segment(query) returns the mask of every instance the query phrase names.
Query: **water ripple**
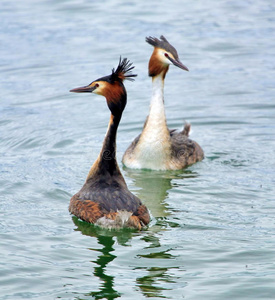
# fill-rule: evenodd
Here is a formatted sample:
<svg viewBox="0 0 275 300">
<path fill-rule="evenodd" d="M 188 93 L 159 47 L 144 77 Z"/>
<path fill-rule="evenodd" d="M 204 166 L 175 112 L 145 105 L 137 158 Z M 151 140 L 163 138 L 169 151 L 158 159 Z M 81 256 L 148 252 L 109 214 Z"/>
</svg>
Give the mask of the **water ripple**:
<svg viewBox="0 0 275 300">
<path fill-rule="evenodd" d="M 0 299 L 116 299 L 161 299 L 274 299 L 274 188 L 275 184 L 274 61 L 274 3 L 270 1 L 214 1 L 179 4 L 179 1 L 122 3 L 115 1 L 90 3 L 84 0 L 62 1 L 3 1 L 0 5 L 1 25 L 0 30 L 1 80 L 0 129 L 0 240 L 1 246 Z M 130 230 L 106 231 L 79 220 L 68 213 L 69 198 L 82 186 L 91 165 L 97 157 L 108 125 L 109 113 L 104 98 L 94 95 L 69 93 L 69 89 L 82 85 L 111 72 L 121 54 L 134 62 L 138 76 L 134 83 L 126 83 L 128 101 L 117 135 L 118 162 L 130 190 L 144 201 L 152 213 L 152 221 L 147 230 L 138 233 Z M 139 134 L 148 113 L 151 94 L 151 81 L 147 73 L 148 61 L 152 48 L 143 41 L 146 35 L 165 35 L 177 49 L 180 58 L 191 70 L 185 73 L 171 65 L 165 81 L 165 102 L 168 127 L 182 129 L 185 119 L 192 124 L 191 138 L 198 142 L 205 151 L 205 160 L 184 170 L 173 172 L 159 172 L 130 170 L 122 167 L 121 157 L 131 141 Z"/>
</svg>

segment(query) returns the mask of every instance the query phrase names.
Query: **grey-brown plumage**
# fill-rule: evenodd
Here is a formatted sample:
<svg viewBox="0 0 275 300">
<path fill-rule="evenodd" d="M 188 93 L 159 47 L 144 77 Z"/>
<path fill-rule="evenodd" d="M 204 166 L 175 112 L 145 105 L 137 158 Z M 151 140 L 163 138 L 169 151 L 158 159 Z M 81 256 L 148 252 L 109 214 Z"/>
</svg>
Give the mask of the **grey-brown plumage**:
<svg viewBox="0 0 275 300">
<path fill-rule="evenodd" d="M 188 137 L 191 127 L 189 123 L 186 123 L 182 131 L 178 131 L 175 129 L 169 130 L 170 140 L 171 146 L 170 159 L 168 156 L 168 161 L 173 161 L 173 166 L 177 169 L 182 169 L 197 162 L 202 160 L 204 157 L 204 153 L 200 145 Z M 135 138 L 126 151 L 127 154 L 130 158 L 134 152 L 136 147 L 139 142 L 141 134 Z M 144 127 L 147 125 L 145 121 Z"/>
<path fill-rule="evenodd" d="M 149 214 L 147 209 L 138 198 L 129 191 L 125 183 L 124 183 L 118 178 L 105 181 L 103 176 L 99 181 L 93 180 L 86 182 L 80 191 L 72 197 L 69 208 L 70 212 L 82 219 L 82 220 L 109 228 L 131 227 L 133 228 L 140 229 L 148 224 L 150 220 Z"/>
<path fill-rule="evenodd" d="M 183 131 L 179 132 L 176 130 L 170 130 L 172 156 L 176 162 L 178 160 L 177 164 L 182 167 L 179 168 L 185 168 L 185 167 L 193 164 L 203 159 L 204 157 L 204 153 L 201 147 L 194 141 L 189 138 L 188 137 L 190 129 L 190 124 L 186 124 L 184 127 Z"/>
</svg>

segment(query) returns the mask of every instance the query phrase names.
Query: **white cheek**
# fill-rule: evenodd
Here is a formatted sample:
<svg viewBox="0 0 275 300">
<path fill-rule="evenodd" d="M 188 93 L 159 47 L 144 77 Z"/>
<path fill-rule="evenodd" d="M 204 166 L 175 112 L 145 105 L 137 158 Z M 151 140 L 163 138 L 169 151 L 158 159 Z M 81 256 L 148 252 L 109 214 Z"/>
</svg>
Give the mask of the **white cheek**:
<svg viewBox="0 0 275 300">
<path fill-rule="evenodd" d="M 163 63 L 168 65 L 172 64 L 170 60 L 167 58 L 165 54 L 168 53 L 162 50 L 160 50 L 158 54 L 160 59 Z"/>
<path fill-rule="evenodd" d="M 102 84 L 98 86 L 94 91 L 94 93 L 99 95 L 103 95 L 104 85 Z"/>
<path fill-rule="evenodd" d="M 99 87 L 97 88 L 96 88 L 94 92 L 95 94 L 102 95 L 102 89 L 103 88 Z"/>
</svg>

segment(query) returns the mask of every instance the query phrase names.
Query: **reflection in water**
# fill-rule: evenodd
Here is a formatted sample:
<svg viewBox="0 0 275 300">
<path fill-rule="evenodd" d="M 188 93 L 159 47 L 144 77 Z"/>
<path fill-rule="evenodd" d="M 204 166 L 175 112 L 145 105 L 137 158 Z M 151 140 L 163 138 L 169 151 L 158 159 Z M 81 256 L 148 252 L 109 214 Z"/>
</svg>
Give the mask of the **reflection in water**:
<svg viewBox="0 0 275 300">
<path fill-rule="evenodd" d="M 176 277 L 171 275 L 170 269 L 175 269 L 182 268 L 175 256 L 170 253 L 171 248 L 161 245 L 158 232 L 167 227 L 176 227 L 180 225 L 173 221 L 169 220 L 169 208 L 165 201 L 168 196 L 168 191 L 177 184 L 172 184 L 172 179 L 176 179 L 189 177 L 197 177 L 197 174 L 189 170 L 161 172 L 138 170 L 130 170 L 126 169 L 126 175 L 132 178 L 135 186 L 140 189 L 136 192 L 137 196 L 147 205 L 157 222 L 156 224 L 148 228 L 148 230 L 139 234 L 143 235 L 141 239 L 147 244 L 135 254 L 131 262 L 134 265 L 135 258 L 139 260 L 138 266 L 132 268 L 136 270 L 146 271 L 146 275 L 136 278 L 136 283 L 144 297 L 159 297 L 166 298 L 164 293 L 173 289 L 174 284 L 179 284 Z M 75 217 L 72 217 L 77 229 L 85 235 L 97 238 L 98 243 L 104 247 L 99 250 L 102 254 L 98 256 L 97 261 L 92 261 L 98 265 L 94 270 L 94 275 L 98 277 L 102 283 L 99 291 L 94 291 L 88 294 L 96 299 L 114 299 L 122 296 L 116 290 L 114 284 L 114 276 L 110 276 L 105 273 L 107 265 L 117 257 L 111 253 L 114 251 L 115 237 L 120 245 L 126 245 L 128 241 L 132 238 L 134 231 L 128 229 L 116 230 L 118 231 L 104 229 L 79 220 Z"/>
<path fill-rule="evenodd" d="M 163 281 L 171 283 L 177 283 L 171 278 L 173 277 L 167 274 L 168 268 L 154 267 L 152 267 L 147 269 L 147 270 L 149 274 L 140 278 L 137 279 L 137 283 L 142 292 L 144 296 L 149 297 L 156 297 L 167 298 L 162 295 L 162 291 L 168 290 L 172 290 L 171 289 L 165 288 L 160 285 L 157 285 L 157 281 Z"/>
<path fill-rule="evenodd" d="M 139 170 L 132 170 L 125 167 L 126 176 L 127 176 L 133 179 L 134 183 L 133 183 L 138 189 L 136 192 L 137 196 L 146 204 L 154 218 L 160 219 L 169 215 L 169 210 L 168 206 L 165 202 L 165 200 L 168 196 L 168 192 L 171 188 L 177 185 L 172 183 L 172 179 L 194 178 L 198 176 L 197 173 L 190 171 L 192 170 L 187 169 L 175 171 L 161 171 Z"/>
<path fill-rule="evenodd" d="M 97 261 L 92 261 L 98 265 L 94 269 L 94 275 L 98 277 L 102 283 L 99 291 L 94 291 L 86 295 L 94 297 L 94 299 L 113 299 L 117 298 L 121 296 L 114 288 L 114 276 L 112 276 L 105 274 L 106 266 L 117 257 L 111 253 L 116 249 L 113 248 L 114 242 L 115 244 L 114 238 L 116 235 L 118 243 L 125 244 L 132 236 L 132 232 L 128 229 L 117 231 L 114 230 L 112 231 L 105 229 L 100 228 L 85 222 L 81 221 L 75 217 L 72 217 L 73 221 L 77 227 L 76 230 L 80 231 L 85 235 L 97 238 L 99 244 L 104 247 L 101 249 L 95 249 L 103 254 L 98 256 Z M 95 250 L 94 248 L 90 250 Z"/>
<path fill-rule="evenodd" d="M 146 248 L 146 252 L 138 256 L 145 261 L 145 267 L 139 267 L 136 269 L 143 270 L 147 270 L 147 275 L 137 278 L 136 281 L 142 293 L 146 297 L 156 297 L 167 298 L 164 294 L 165 290 L 166 291 L 174 290 L 175 284 L 179 284 L 176 277 L 171 275 L 170 269 L 182 269 L 183 266 L 177 261 L 175 256 L 170 253 L 171 248 L 162 246 L 158 237 L 156 234 L 150 233 L 148 232 L 147 236 L 142 239 L 151 244 Z"/>
<path fill-rule="evenodd" d="M 158 297 L 167 298 L 163 293 L 172 290 L 175 284 L 179 284 L 176 277 L 171 275 L 170 269 L 177 269 L 182 267 L 176 259 L 176 257 L 170 253 L 171 249 L 170 246 L 165 246 L 161 245 L 158 234 L 149 229 L 147 231 L 140 233 L 142 235 L 141 239 L 145 242 L 145 245 L 135 253 L 133 257 L 129 257 L 129 260 L 133 266 L 133 270 L 140 270 L 141 272 L 146 271 L 146 275 L 136 278 L 136 285 L 138 286 L 144 297 Z M 100 249 L 94 249 L 90 248 L 90 250 L 100 252 L 100 254 L 94 262 L 97 265 L 94 269 L 93 274 L 100 279 L 102 283 L 98 291 L 93 291 L 85 295 L 88 296 L 93 297 L 93 299 L 115 299 L 123 296 L 116 289 L 114 284 L 115 280 L 115 276 L 106 275 L 106 268 L 108 264 L 116 259 L 116 256 L 112 253 L 115 249 L 115 238 L 120 245 L 129 246 L 129 241 L 138 234 L 126 229 L 116 231 L 112 231 L 103 229 L 82 221 L 73 216 L 72 219 L 77 227 L 76 230 L 85 235 L 97 238 L 98 244 L 104 246 Z M 138 266 L 135 266 L 135 259 L 139 260 L 137 262 Z M 162 226 L 157 226 L 160 231 Z"/>
<path fill-rule="evenodd" d="M 114 284 L 114 277 L 109 275 L 105 274 L 105 268 L 107 264 L 114 260 L 117 257 L 110 252 L 114 251 L 113 245 L 115 241 L 114 241 L 112 237 L 108 236 L 98 236 L 98 243 L 104 246 L 103 247 L 100 251 L 103 255 L 99 255 L 96 261 L 92 261 L 98 265 L 98 267 L 95 267 L 94 271 L 94 275 L 98 277 L 103 283 L 102 283 L 100 291 L 96 292 L 91 292 L 89 295 L 93 296 L 96 299 L 114 299 L 120 297 L 120 295 L 116 290 L 115 291 L 113 286 Z"/>
<path fill-rule="evenodd" d="M 83 221 L 78 219 L 76 216 L 72 216 L 73 223 L 78 227 L 74 230 L 79 231 L 81 231 L 82 234 L 85 235 L 98 238 L 98 237 L 103 236 L 112 238 L 116 236 L 118 244 L 122 245 L 126 245 L 127 242 L 131 239 L 133 234 L 135 230 L 125 228 L 120 230 L 110 230 L 99 227 Z"/>
<path fill-rule="evenodd" d="M 171 182 L 175 179 L 194 178 L 198 176 L 197 173 L 193 172 L 188 169 L 176 171 L 170 171 L 160 172 L 145 170 L 131 170 L 125 168 L 126 175 L 132 178 L 135 186 L 139 188 L 136 192 L 137 196 L 146 204 L 153 216 L 157 221 L 156 226 L 150 227 L 146 234 L 142 239 L 146 242 L 151 244 L 145 248 L 147 253 L 137 256 L 144 260 L 144 266 L 135 268 L 141 270 L 146 270 L 147 274 L 136 279 L 137 284 L 144 297 L 156 297 L 167 298 L 164 294 L 167 291 L 173 290 L 175 284 L 179 284 L 176 277 L 171 275 L 170 269 L 182 269 L 183 267 L 169 251 L 172 249 L 163 247 L 158 236 L 158 232 L 168 226 L 171 227 L 176 227 L 180 226 L 176 222 L 169 220 L 168 216 L 170 215 L 169 208 L 165 201 L 168 196 L 169 190 L 177 184 Z M 187 284 L 180 282 L 181 286 L 185 286 Z"/>
<path fill-rule="evenodd" d="M 150 230 L 140 233 L 142 236 L 141 238 L 145 243 L 141 249 L 136 251 L 133 257 L 129 256 L 129 260 L 133 266 L 133 270 L 137 270 L 146 275 L 136 278 L 136 284 L 144 297 L 157 297 L 166 298 L 165 291 L 170 292 L 176 285 L 183 284 L 178 282 L 176 277 L 171 275 L 171 269 L 182 269 L 182 263 L 176 260 L 177 257 L 170 253 L 171 249 L 170 245 L 166 246 L 161 245 L 158 234 Z M 82 221 L 73 216 L 73 221 L 77 227 L 76 230 L 80 231 L 85 235 L 97 238 L 98 244 L 104 246 L 100 249 L 94 249 L 90 248 L 90 250 L 100 252 L 98 258 L 93 262 L 97 265 L 94 269 L 93 274 L 100 279 L 102 283 L 98 291 L 93 291 L 85 295 L 98 299 L 115 299 L 123 296 L 115 289 L 115 276 L 106 275 L 106 266 L 118 257 L 111 253 L 114 251 L 115 237 L 119 244 L 129 246 L 129 242 L 134 235 L 140 234 L 126 229 L 115 231 L 106 230 Z M 157 226 L 160 231 L 162 226 Z M 137 264 L 135 267 L 135 259 Z"/>
</svg>

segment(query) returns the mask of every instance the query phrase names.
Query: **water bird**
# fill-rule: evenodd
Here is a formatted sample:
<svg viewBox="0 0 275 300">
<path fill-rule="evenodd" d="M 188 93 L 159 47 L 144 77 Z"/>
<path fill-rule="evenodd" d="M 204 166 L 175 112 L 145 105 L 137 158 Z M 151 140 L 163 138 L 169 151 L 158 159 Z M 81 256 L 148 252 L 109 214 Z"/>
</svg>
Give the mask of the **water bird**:
<svg viewBox="0 0 275 300">
<path fill-rule="evenodd" d="M 138 76 L 130 72 L 134 67 L 127 58 L 121 59 L 120 57 L 119 63 L 116 69 L 112 69 L 112 73 L 107 76 L 99 78 L 88 85 L 70 90 L 70 92 L 80 93 L 87 92 L 94 93 L 105 97 L 111 114 L 107 131 L 100 154 L 92 166 L 83 187 L 70 199 L 69 211 L 82 220 L 110 229 L 126 227 L 140 230 L 146 226 L 150 220 L 150 216 L 147 207 L 143 205 L 140 199 L 130 192 L 120 171 L 116 158 L 116 137 L 117 131 L 127 100 L 127 95 L 125 87 L 123 83 L 124 79 L 134 81 L 133 77 Z"/>
<path fill-rule="evenodd" d="M 177 51 L 168 41 L 162 34 L 159 39 L 151 36 L 146 37 L 146 42 L 155 47 L 148 64 L 149 76 L 152 77 L 152 95 L 149 114 L 144 124 L 141 134 L 135 138 L 124 154 L 122 160 L 124 165 L 129 168 L 138 169 L 165 170 L 177 170 L 182 169 L 204 158 L 204 152 L 198 143 L 188 138 L 191 126 L 190 124 L 186 123 L 182 131 L 178 131 L 174 129 L 169 130 L 166 121 L 163 92 L 164 88 L 164 81 L 170 65 L 174 65 L 185 71 L 189 71 L 187 67 L 180 61 Z"/>
</svg>

